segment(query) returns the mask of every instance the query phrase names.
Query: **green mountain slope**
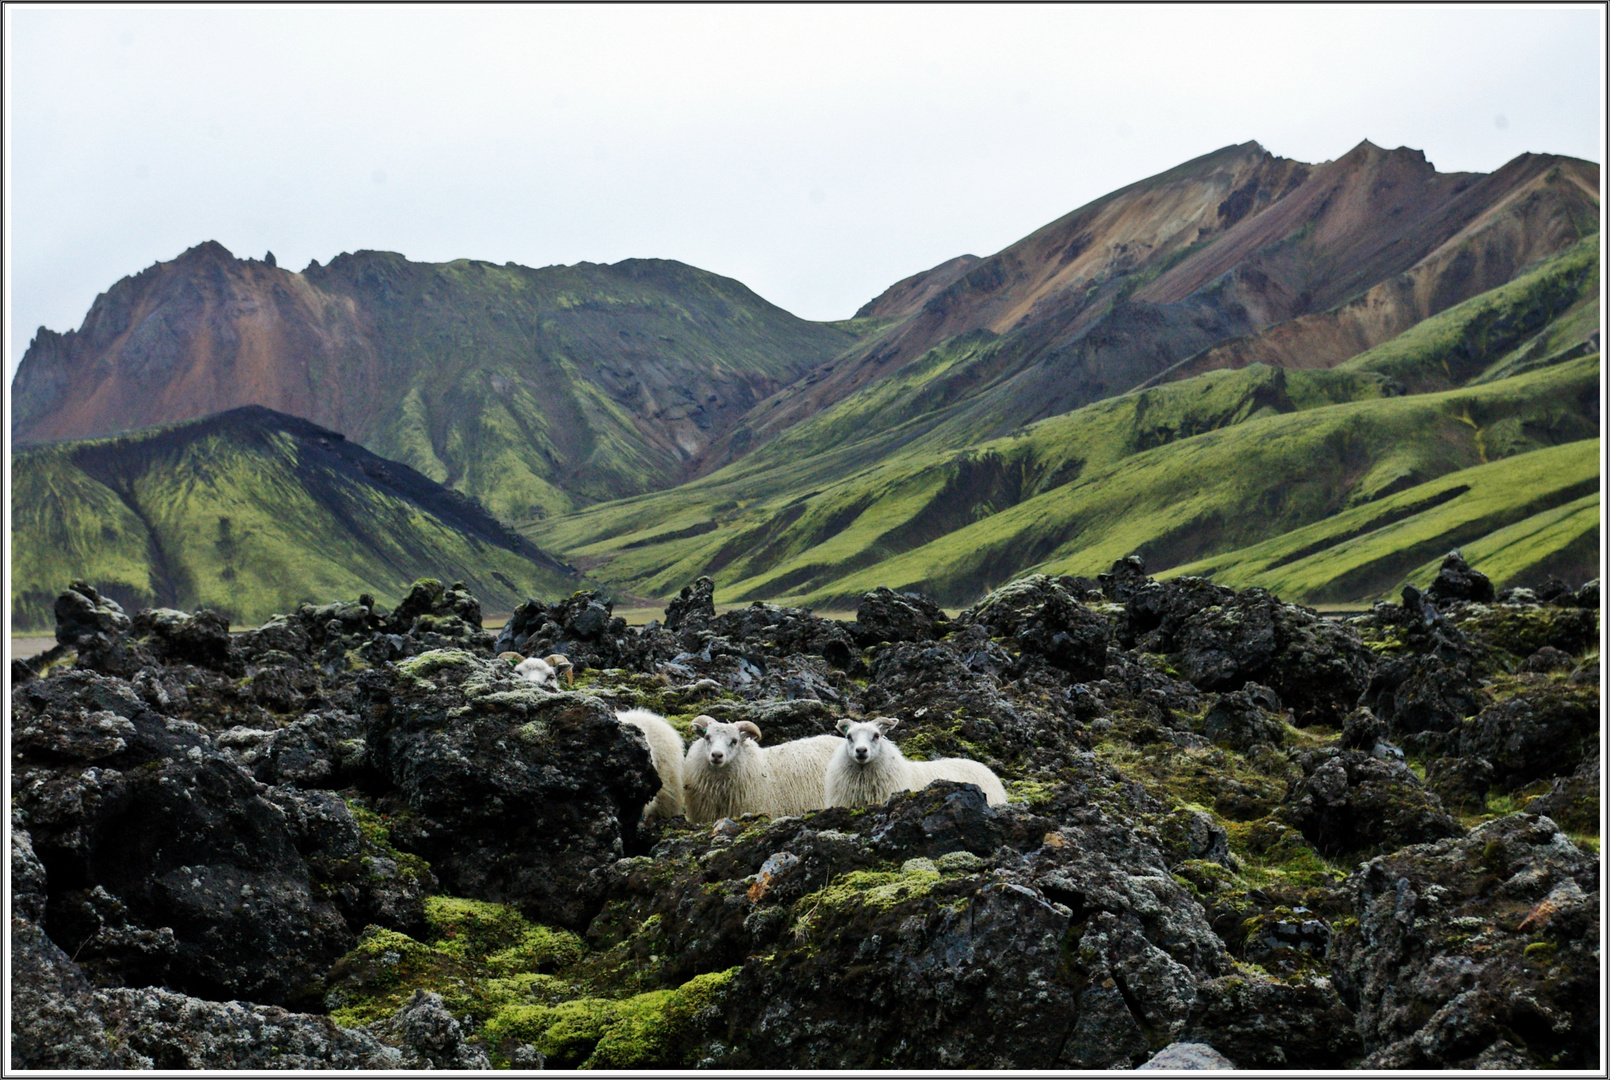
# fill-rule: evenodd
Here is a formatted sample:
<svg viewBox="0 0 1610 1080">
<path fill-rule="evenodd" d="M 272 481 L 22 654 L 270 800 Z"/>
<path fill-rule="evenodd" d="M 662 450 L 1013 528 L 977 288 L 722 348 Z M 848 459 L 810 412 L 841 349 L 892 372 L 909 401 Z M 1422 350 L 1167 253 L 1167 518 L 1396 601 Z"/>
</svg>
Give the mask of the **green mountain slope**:
<svg viewBox="0 0 1610 1080">
<path fill-rule="evenodd" d="M 820 605 L 843 601 L 879 584 L 920 589 L 948 603 L 964 603 L 999 582 L 1032 569 L 1091 574 L 1136 551 L 1158 570 L 1247 546 L 1479 463 L 1597 437 L 1598 359 L 1587 356 L 1512 378 L 1439 394 L 1382 397 L 1383 376 L 1366 371 L 1301 372 L 1261 367 L 1218 372 L 1103 402 L 964 452 L 897 457 L 816 492 L 790 485 L 811 468 L 726 480 L 719 474 L 670 493 L 614 504 L 553 523 L 536 535 L 605 578 L 648 594 L 665 593 L 702 572 L 715 572 L 723 599 L 775 598 Z"/>
<path fill-rule="evenodd" d="M 1598 328 L 1600 237 L 1593 234 L 1504 285 L 1478 295 L 1420 323 L 1387 342 L 1343 362 L 1341 369 L 1376 372 L 1393 378 L 1400 389 L 1407 392 L 1447 389 L 1487 377 L 1499 377 L 1565 358 L 1567 349 L 1576 357 L 1592 350 L 1585 339 Z"/>
<path fill-rule="evenodd" d="M 1593 235 L 1536 264 L 1511 281 L 1432 316 L 1398 337 L 1328 371 L 1253 366 L 1213 372 L 1113 398 L 961 450 L 944 449 L 949 411 L 971 407 L 963 385 L 1002 349 L 1000 336 L 981 331 L 952 338 L 917 361 L 803 422 L 737 463 L 681 488 L 605 505 L 530 528 L 540 542 L 641 593 L 664 595 L 701 573 L 713 573 L 730 599 L 778 598 L 835 603 L 888 572 L 961 603 L 988 585 L 1057 555 L 1071 535 L 1099 550 L 1077 572 L 1089 572 L 1134 549 L 1148 555 L 1156 570 L 1261 541 L 1347 507 L 1391 495 L 1449 471 L 1599 434 L 1595 380 L 1598 301 L 1598 238 Z M 1119 464 L 1155 448 L 1247 422 L 1343 405 L 1352 407 L 1285 428 L 1289 454 L 1254 445 L 1237 461 L 1213 458 L 1198 492 L 1171 477 L 1198 477 L 1184 449 L 1144 460 L 1163 463 L 1155 473 Z M 1076 529 L 1047 501 L 996 517 L 1064 485 L 1078 495 Z M 1467 383 L 1488 390 L 1446 398 L 1426 395 Z M 956 566 L 926 568 L 924 560 L 949 560 L 953 543 L 964 547 Z M 1337 467 L 1305 479 L 1312 455 Z M 1513 380 L 1555 367 L 1556 376 Z M 1130 504 L 1148 506 L 1143 514 L 1118 509 Z"/>
<path fill-rule="evenodd" d="M 1598 232 L 1597 165 L 1556 156 L 1523 155 L 1491 174 L 1441 174 L 1413 149 L 1383 150 L 1366 142 L 1335 161 L 1312 166 L 1274 157 L 1254 143 L 1224 148 L 1100 198 L 984 260 L 957 259 L 899 283 L 862 311 L 887 323 L 797 384 L 761 402 L 704 459 L 714 467 L 748 456 L 761 467 L 867 440 L 862 462 L 902 449 L 953 450 L 1008 434 L 1021 426 L 1154 383 L 1255 363 L 1292 368 L 1329 368 L 1462 301 L 1504 284 L 1534 264 Z"/>
<path fill-rule="evenodd" d="M 1405 580 L 1425 587 L 1435 576 L 1444 553 L 1457 547 L 1499 586 L 1537 584 L 1552 573 L 1574 583 L 1598 576 L 1600 440 L 1586 439 L 1460 470 L 1390 496 L 1337 514 L 1256 545 L 1178 567 L 1171 573 L 1207 575 L 1233 588 L 1259 584 L 1288 599 L 1314 603 L 1392 598 Z"/>
<path fill-rule="evenodd" d="M 567 594 L 580 584 L 574 573 L 495 521 L 480 506 L 395 462 L 386 461 L 310 422 L 247 406 L 210 418 L 118 438 L 61 443 L 17 452 L 12 459 L 12 614 L 15 629 L 49 628 L 54 598 L 71 579 L 82 577 L 126 606 L 212 607 L 238 622 L 254 623 L 303 601 L 368 593 L 393 604 L 419 576 L 464 580 L 489 610 L 510 609 L 527 595 Z"/>
<path fill-rule="evenodd" d="M 362 251 L 296 272 L 234 255 L 209 242 L 114 285 L 97 300 L 80 330 L 58 335 L 42 328 L 20 365 L 14 386 L 13 435 L 18 444 L 114 434 L 256 404 L 310 419 L 482 502 L 503 520 L 541 516 L 679 483 L 695 475 L 698 455 L 759 400 L 802 377 L 856 339 L 844 329 L 798 319 L 730 279 L 663 259 L 534 268 L 464 260 L 441 264 L 414 263 L 395 253 Z"/>
</svg>

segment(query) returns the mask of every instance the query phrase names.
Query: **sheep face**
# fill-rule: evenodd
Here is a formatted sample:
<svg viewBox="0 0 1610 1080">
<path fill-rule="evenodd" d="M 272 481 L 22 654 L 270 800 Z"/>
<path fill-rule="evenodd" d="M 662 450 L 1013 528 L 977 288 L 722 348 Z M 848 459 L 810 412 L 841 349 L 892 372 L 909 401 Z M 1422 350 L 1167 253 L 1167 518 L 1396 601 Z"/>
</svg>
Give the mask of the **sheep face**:
<svg viewBox="0 0 1610 1080">
<path fill-rule="evenodd" d="M 514 671 L 517 676 L 535 683 L 541 686 L 547 686 L 554 678 L 554 669 L 542 658 L 533 657 L 523 661 L 516 665 Z"/>
<path fill-rule="evenodd" d="M 898 724 L 897 718 L 879 717 L 869 721 L 855 721 L 842 718 L 837 725 L 840 732 L 846 736 L 848 759 L 859 765 L 869 764 L 876 760 L 886 745 L 885 735 Z"/>
<path fill-rule="evenodd" d="M 565 654 L 552 654 L 542 659 L 552 671 L 557 681 L 562 681 L 568 687 L 574 687 L 574 666 Z"/>
<path fill-rule="evenodd" d="M 692 722 L 691 729 L 695 735 L 704 738 L 705 750 L 710 766 L 717 769 L 724 768 L 739 757 L 744 749 L 743 744 L 746 740 L 758 745 L 761 737 L 760 729 L 751 722 L 723 723 L 701 715 Z"/>
</svg>

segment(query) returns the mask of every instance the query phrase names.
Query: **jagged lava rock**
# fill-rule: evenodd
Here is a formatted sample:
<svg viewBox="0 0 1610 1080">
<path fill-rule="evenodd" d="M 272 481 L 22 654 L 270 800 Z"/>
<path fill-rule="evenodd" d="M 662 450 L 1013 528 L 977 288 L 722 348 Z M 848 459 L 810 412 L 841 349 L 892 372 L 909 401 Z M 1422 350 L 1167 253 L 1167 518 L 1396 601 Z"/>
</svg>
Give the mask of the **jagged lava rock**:
<svg viewBox="0 0 1610 1080">
<path fill-rule="evenodd" d="M 1188 680 L 1201 689 L 1219 691 L 1235 690 L 1252 680 L 1271 687 L 1294 713 L 1296 725 L 1321 724 L 1338 727 L 1367 685 L 1376 659 L 1352 627 L 1323 619 L 1310 609 L 1283 603 L 1264 590 L 1253 587 L 1222 603 L 1202 609 L 1184 620 L 1177 635 L 1178 665 Z"/>
<path fill-rule="evenodd" d="M 665 611 L 664 626 L 668 631 L 677 631 L 696 623 L 714 618 L 716 614 L 713 598 L 714 582 L 707 576 L 702 576 L 689 586 L 685 586 L 677 597 L 671 600 Z"/>
<path fill-rule="evenodd" d="M 1077 600 L 1062 580 L 1040 575 L 1032 575 L 1016 580 L 996 590 L 958 616 L 957 623 L 982 625 L 992 637 L 1009 639 L 1012 645 L 1081 680 L 1099 678 L 1106 666 L 1108 646 L 1113 634 L 1109 621 Z"/>
<path fill-rule="evenodd" d="M 1469 566 L 1457 549 L 1445 555 L 1437 576 L 1426 591 L 1426 595 L 1439 605 L 1452 601 L 1491 602 L 1495 597 L 1494 587 L 1485 575 Z"/>
<path fill-rule="evenodd" d="M 1245 753 L 1260 742 L 1278 746 L 1284 741 L 1286 730 L 1281 718 L 1281 702 L 1272 689 L 1256 683 L 1247 683 L 1241 689 L 1221 695 L 1205 714 L 1203 720 L 1203 734 L 1210 741 L 1224 744 Z"/>
<path fill-rule="evenodd" d="M 1484 708 L 1458 731 L 1458 754 L 1490 761 L 1497 783 L 1509 790 L 1534 780 L 1569 774 L 1588 756 L 1599 756 L 1599 695 L 1595 689 L 1565 684 L 1546 684 Z"/>
<path fill-rule="evenodd" d="M 1546 816 L 1515 814 L 1482 824 L 1465 837 L 1409 847 L 1366 862 L 1347 880 L 1359 921 L 1340 928 L 1332 947 L 1333 976 L 1344 999 L 1354 1006 L 1368 1055 L 1361 1064 L 1365 1068 L 1471 1069 L 1484 1058 L 1527 1068 L 1572 1069 L 1597 1067 L 1602 1047 L 1597 1005 L 1600 980 L 1599 933 L 1599 858 L 1580 851 Z"/>
<path fill-rule="evenodd" d="M 941 638 L 950 631 L 950 621 L 939 606 L 916 592 L 896 592 L 886 587 L 879 587 L 862 595 L 858 603 L 853 633 L 857 642 L 863 646 L 885 641 L 921 641 Z"/>
<path fill-rule="evenodd" d="M 1425 789 L 1417 775 L 1404 763 L 1390 757 L 1384 760 L 1362 751 L 1328 748 L 1301 752 L 1294 758 L 1303 770 L 1303 777 L 1291 788 L 1281 812 L 1320 851 L 1334 857 L 1396 849 L 1405 845 L 1463 834 L 1463 829 L 1444 809 L 1435 795 Z"/>
<path fill-rule="evenodd" d="M 309 868 L 297 851 L 283 815 L 212 742 L 198 725 L 157 715 L 123 679 L 77 670 L 17 688 L 13 696 L 13 725 L 29 735 L 14 768 L 14 804 L 52 881 L 45 927 L 54 939 L 72 944 L 79 963 L 102 984 L 167 984 L 183 990 L 283 1002 L 305 992 L 354 939 L 333 904 L 314 894 Z M 73 737 L 76 720 L 87 717 L 100 739 Z"/>
<path fill-rule="evenodd" d="M 361 678 L 369 727 L 367 741 L 375 768 L 398 790 L 392 802 L 416 816 L 414 825 L 395 837 L 400 846 L 427 859 L 450 893 L 517 905 L 537 921 L 582 928 L 596 911 L 596 898 L 586 886 L 588 870 L 625 855 L 641 808 L 661 786 L 641 733 L 616 721 L 611 709 L 594 696 L 577 693 L 550 694 L 515 676 L 507 662 L 482 659 L 463 650 L 434 650 Z"/>
</svg>

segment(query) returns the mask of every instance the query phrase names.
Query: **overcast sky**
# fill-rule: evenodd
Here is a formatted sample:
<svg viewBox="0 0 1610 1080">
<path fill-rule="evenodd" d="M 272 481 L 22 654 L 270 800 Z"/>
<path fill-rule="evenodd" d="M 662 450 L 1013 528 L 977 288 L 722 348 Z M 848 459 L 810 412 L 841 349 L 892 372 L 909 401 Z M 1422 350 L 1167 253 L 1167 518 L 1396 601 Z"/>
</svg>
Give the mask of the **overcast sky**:
<svg viewBox="0 0 1610 1080">
<path fill-rule="evenodd" d="M 1275 153 L 1313 163 L 1338 157 L 1362 140 L 1421 149 L 1439 170 L 1491 171 L 1526 150 L 1602 160 L 1601 9 L 1361 7 L 538 7 L 25 8 L 9 5 L 6 17 L 8 374 L 38 327 L 76 329 L 96 296 L 122 277 L 212 238 L 242 257 L 273 253 L 290 270 L 361 248 L 389 249 L 426 262 L 468 257 L 529 265 L 669 257 L 739 279 L 772 302 L 809 319 L 843 318 L 894 281 L 966 251 L 985 256 L 1101 194 L 1227 144 L 1256 140 Z"/>
</svg>

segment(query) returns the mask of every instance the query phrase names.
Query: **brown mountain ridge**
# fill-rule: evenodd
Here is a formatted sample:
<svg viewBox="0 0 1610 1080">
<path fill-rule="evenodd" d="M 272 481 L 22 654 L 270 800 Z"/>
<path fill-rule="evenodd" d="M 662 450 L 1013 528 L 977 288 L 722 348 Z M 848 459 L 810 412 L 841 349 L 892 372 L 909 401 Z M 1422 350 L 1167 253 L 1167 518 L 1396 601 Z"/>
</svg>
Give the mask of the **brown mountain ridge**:
<svg viewBox="0 0 1610 1080">
<path fill-rule="evenodd" d="M 506 521 L 530 521 L 683 483 L 748 457 L 792 459 L 855 444 L 862 465 L 903 446 L 956 449 L 1157 381 L 1256 362 L 1285 367 L 1330 367 L 1490 288 L 1598 229 L 1598 165 L 1555 155 L 1525 154 L 1490 174 L 1437 172 L 1418 150 L 1384 150 L 1366 141 L 1336 160 L 1312 165 L 1275 156 L 1254 141 L 1223 148 L 1099 198 L 987 258 L 960 256 L 895 284 L 841 325 L 800 321 L 731 280 L 663 259 L 533 269 L 468 260 L 424 265 L 387 252 L 360 252 L 294 273 L 205 244 L 121 282 L 99 298 L 78 332 L 40 331 L 14 382 L 13 438 L 22 443 L 97 435 L 185 419 L 252 402 L 311 419 L 480 500 Z"/>
</svg>

